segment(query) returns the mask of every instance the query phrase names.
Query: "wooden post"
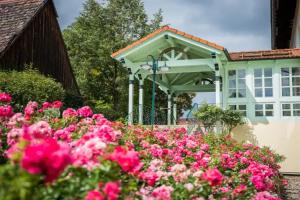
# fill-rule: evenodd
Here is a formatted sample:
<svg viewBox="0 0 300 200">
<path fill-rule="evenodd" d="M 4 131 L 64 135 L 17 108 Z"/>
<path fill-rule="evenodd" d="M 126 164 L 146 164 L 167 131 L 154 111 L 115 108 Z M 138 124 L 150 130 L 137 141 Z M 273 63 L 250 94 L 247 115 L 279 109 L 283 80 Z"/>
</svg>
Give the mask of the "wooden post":
<svg viewBox="0 0 300 200">
<path fill-rule="evenodd" d="M 128 125 L 132 125 L 133 123 L 133 112 L 134 96 L 134 75 L 131 73 L 129 73 L 129 95 L 128 99 L 129 97 L 128 104 Z"/>
<path fill-rule="evenodd" d="M 143 99 L 144 101 L 143 97 L 144 99 L 143 95 L 144 91 L 143 87 L 144 81 L 143 79 L 139 79 L 139 124 L 142 125 L 143 125 L 143 111 L 144 103 Z"/>
<path fill-rule="evenodd" d="M 172 96 L 170 92 L 168 92 L 168 108 L 167 121 L 168 125 L 171 125 L 171 121 L 172 111 Z"/>
<path fill-rule="evenodd" d="M 173 97 L 173 125 L 177 125 L 177 97 L 175 97 L 177 96 Z"/>
</svg>

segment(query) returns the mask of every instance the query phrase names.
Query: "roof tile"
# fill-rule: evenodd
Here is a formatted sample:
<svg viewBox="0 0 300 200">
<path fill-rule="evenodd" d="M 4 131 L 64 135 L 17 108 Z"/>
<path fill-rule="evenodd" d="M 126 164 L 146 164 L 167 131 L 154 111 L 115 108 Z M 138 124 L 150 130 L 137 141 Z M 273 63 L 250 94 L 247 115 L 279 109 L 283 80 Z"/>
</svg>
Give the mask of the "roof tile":
<svg viewBox="0 0 300 200">
<path fill-rule="evenodd" d="M 257 51 L 239 52 L 235 52 L 229 53 L 230 57 L 230 59 L 234 61 L 253 60 L 273 59 L 293 58 L 300 58 L 300 48 L 296 48 L 294 49 L 283 49 L 271 50 Z"/>
</svg>

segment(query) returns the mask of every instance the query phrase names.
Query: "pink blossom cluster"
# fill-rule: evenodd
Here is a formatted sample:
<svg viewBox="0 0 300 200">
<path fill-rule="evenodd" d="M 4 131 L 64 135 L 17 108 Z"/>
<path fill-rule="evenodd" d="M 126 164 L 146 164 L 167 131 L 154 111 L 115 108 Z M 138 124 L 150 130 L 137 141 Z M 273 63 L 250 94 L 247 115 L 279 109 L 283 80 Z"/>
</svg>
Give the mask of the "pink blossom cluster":
<svg viewBox="0 0 300 200">
<path fill-rule="evenodd" d="M 137 173 L 140 169 L 142 167 L 142 163 L 140 161 L 138 152 L 137 152 L 133 150 L 128 150 L 123 147 L 119 146 L 115 148 L 113 153 L 109 156 L 109 159 L 118 163 L 121 167 L 123 171 L 131 173 Z"/>
<path fill-rule="evenodd" d="M 0 95 L 0 102 L 5 103 L 10 103 L 12 99 L 12 97 L 7 93 L 1 92 Z"/>
<path fill-rule="evenodd" d="M 42 104 L 42 108 L 38 110 L 40 111 L 38 112 L 43 112 L 45 110 L 53 108 L 54 109 L 60 109 L 63 105 L 64 104 L 60 101 L 55 101 L 53 102 L 45 102 Z"/>
<path fill-rule="evenodd" d="M 202 178 L 207 181 L 208 181 L 211 186 L 216 186 L 222 184 L 223 176 L 218 169 L 214 168 L 215 169 L 209 169 L 202 174 Z"/>
<path fill-rule="evenodd" d="M 11 117 L 13 114 L 13 110 L 12 106 L 8 105 L 2 105 L 4 106 L 0 106 L 0 119 L 1 117 L 6 118 Z"/>
<path fill-rule="evenodd" d="M 107 200 L 117 200 L 119 197 L 121 190 L 120 183 L 118 182 L 109 182 L 107 183 L 106 183 L 102 190 L 104 191 L 102 192 L 101 192 L 98 190 L 92 190 L 88 192 L 85 198 L 85 200 L 101 200 L 106 199 L 103 197 L 106 197 Z"/>
<path fill-rule="evenodd" d="M 60 174 L 71 162 L 70 149 L 66 144 L 58 143 L 56 140 L 49 138 L 45 139 L 39 140 L 33 140 L 29 141 L 29 144 L 25 147 L 23 155 L 21 161 L 21 166 L 27 171 L 31 174 L 41 174 L 45 176 L 45 181 L 50 182 L 54 181 Z"/>
<path fill-rule="evenodd" d="M 29 102 L 23 113 L 12 114 L 0 122 L 6 135 L 6 141 L 10 148 L 6 153 L 8 157 L 30 174 L 40 175 L 44 176 L 46 182 L 55 182 L 69 166 L 76 169 L 82 169 L 92 174 L 93 171 L 109 170 L 99 176 L 99 184 L 84 193 L 86 200 L 99 199 L 126 199 L 168 200 L 173 198 L 182 199 L 250 199 L 259 200 L 264 199 L 277 200 L 276 188 L 287 183 L 281 179 L 278 165 L 275 161 L 277 157 L 272 152 L 249 144 L 241 145 L 228 136 L 222 138 L 223 143 L 218 140 L 216 144 L 212 141 L 220 136 L 195 133 L 189 136 L 185 128 L 172 129 L 155 129 L 154 131 L 140 127 L 132 126 L 126 127 L 119 123 L 109 121 L 102 114 L 93 114 L 91 108 L 86 106 L 77 110 L 69 108 L 62 112 L 62 118 L 50 118 L 44 117 L 47 113 L 42 111 L 53 108 L 60 109 L 62 105 L 58 100 L 51 103 L 45 102 L 40 108 L 36 102 Z M 129 183 L 137 183 L 131 193 L 126 193 L 133 186 L 127 187 Z M 71 179 L 74 174 L 68 173 L 64 179 Z M 19 161 L 14 159 L 16 154 L 21 155 Z M 120 174 L 119 181 L 115 176 Z M 105 174 L 110 178 L 104 178 Z"/>
<path fill-rule="evenodd" d="M 251 175 L 250 179 L 252 183 L 258 191 L 271 190 L 272 190 L 274 186 L 271 180 L 271 177 L 273 177 L 275 172 L 269 166 L 258 163 L 253 161 L 243 172 Z"/>
<path fill-rule="evenodd" d="M 30 101 L 26 106 L 24 110 L 25 118 L 25 119 L 29 120 L 34 113 L 35 113 L 38 108 L 38 103 L 33 101 Z"/>
</svg>

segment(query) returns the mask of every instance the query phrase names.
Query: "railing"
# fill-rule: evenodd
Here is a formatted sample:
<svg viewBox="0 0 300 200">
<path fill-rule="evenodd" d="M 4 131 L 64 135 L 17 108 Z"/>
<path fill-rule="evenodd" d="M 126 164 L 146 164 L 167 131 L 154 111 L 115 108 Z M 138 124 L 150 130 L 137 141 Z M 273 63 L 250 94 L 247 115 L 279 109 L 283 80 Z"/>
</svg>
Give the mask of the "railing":
<svg viewBox="0 0 300 200">
<path fill-rule="evenodd" d="M 166 125 L 167 123 L 167 109 L 156 109 L 155 111 L 154 124 L 157 125 Z M 151 123 L 151 107 L 148 107 L 144 106 L 143 111 L 143 125 L 150 125 Z M 138 107 L 134 107 L 133 110 L 133 120 L 132 118 L 133 124 L 138 124 L 139 122 L 139 109 Z M 128 115 L 125 119 L 126 124 L 128 124 Z M 171 120 L 175 119 L 173 118 L 173 116 Z"/>
</svg>

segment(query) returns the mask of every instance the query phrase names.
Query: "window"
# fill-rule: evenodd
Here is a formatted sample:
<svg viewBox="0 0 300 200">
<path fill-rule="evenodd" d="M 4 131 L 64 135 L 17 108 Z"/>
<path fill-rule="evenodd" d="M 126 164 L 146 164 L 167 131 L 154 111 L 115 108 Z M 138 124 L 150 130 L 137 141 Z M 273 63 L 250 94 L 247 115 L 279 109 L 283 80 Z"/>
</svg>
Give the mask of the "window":
<svg viewBox="0 0 300 200">
<path fill-rule="evenodd" d="M 282 105 L 282 116 L 286 117 L 289 116 L 300 116 L 300 103 L 285 103 L 283 104 Z"/>
<path fill-rule="evenodd" d="M 230 70 L 228 71 L 229 89 L 229 98 L 242 98 L 246 97 L 246 71 L 245 69 L 241 69 L 239 70 Z"/>
<path fill-rule="evenodd" d="M 257 117 L 261 117 L 265 116 L 270 117 L 274 115 L 273 106 L 273 104 L 255 104 L 255 116 Z"/>
<path fill-rule="evenodd" d="M 300 96 L 300 67 L 292 67 L 290 68 L 281 68 L 281 80 L 282 92 L 282 96 Z"/>
<path fill-rule="evenodd" d="M 245 105 L 229 105 L 229 109 L 231 110 L 235 110 L 240 112 L 242 115 L 242 116 L 246 117 L 247 115 L 247 106 Z"/>
<path fill-rule="evenodd" d="M 272 97 L 273 95 L 273 89 L 272 72 L 272 68 L 266 68 L 262 69 L 255 69 L 254 72 L 254 85 L 255 97 Z"/>
</svg>

